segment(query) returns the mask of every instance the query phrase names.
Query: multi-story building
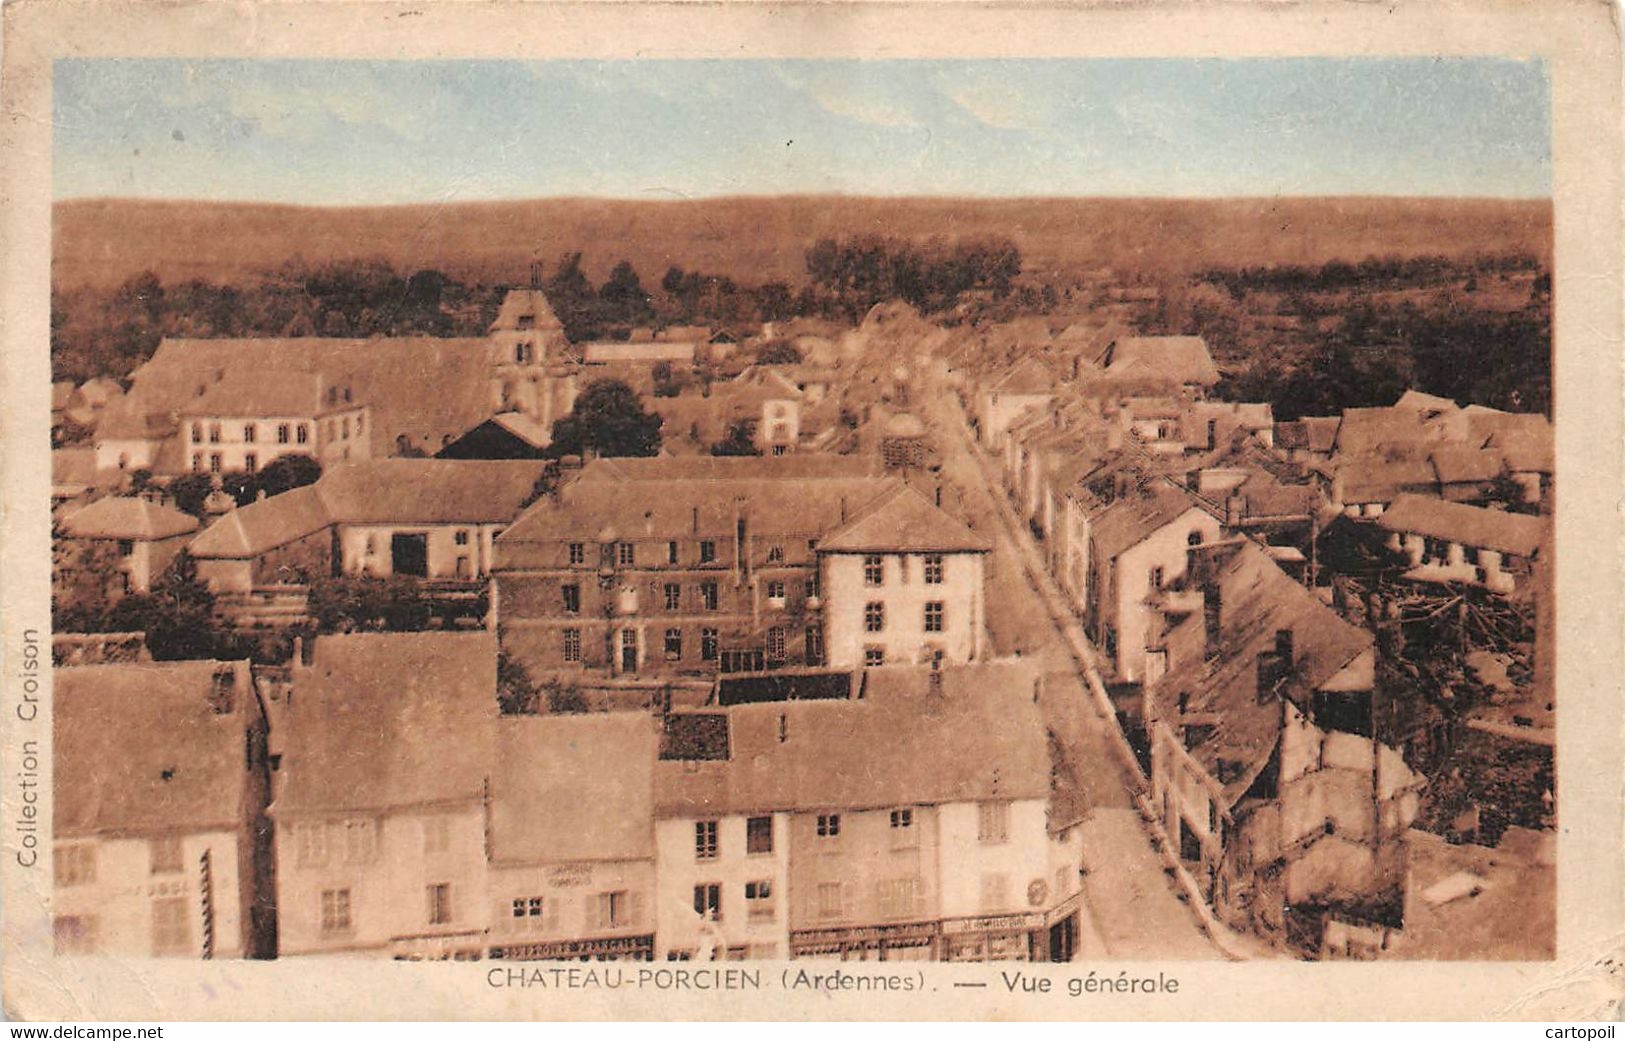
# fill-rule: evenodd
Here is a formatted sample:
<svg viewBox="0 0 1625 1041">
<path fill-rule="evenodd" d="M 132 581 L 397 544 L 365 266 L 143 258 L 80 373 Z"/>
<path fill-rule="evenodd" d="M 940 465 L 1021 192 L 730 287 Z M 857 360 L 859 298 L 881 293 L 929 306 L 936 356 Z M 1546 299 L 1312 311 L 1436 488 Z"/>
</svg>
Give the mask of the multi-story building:
<svg viewBox="0 0 1625 1041">
<path fill-rule="evenodd" d="M 496 755 L 491 784 L 488 866 L 490 912 L 487 957 L 508 960 L 555 959 L 650 960 L 655 944 L 655 839 L 652 816 L 652 779 L 657 743 L 656 722 L 643 712 L 503 717 L 497 722 Z"/>
<path fill-rule="evenodd" d="M 772 460 L 709 459 L 702 464 L 674 459 L 643 467 L 606 459 L 531 507 L 496 542 L 493 602 L 503 648 L 534 672 L 590 672 L 620 677 L 751 671 L 786 665 L 862 662 L 868 645 L 872 661 L 916 658 L 930 644 L 955 661 L 974 657 L 982 644 L 981 560 L 986 547 L 971 531 L 896 478 L 845 475 L 844 467 L 802 466 L 809 475 L 782 479 L 762 475 Z M 870 582 L 878 566 L 882 584 Z"/>
<path fill-rule="evenodd" d="M 265 717 L 245 661 L 144 662 L 60 667 L 54 673 L 53 925 L 58 953 L 205 958 L 268 957 L 274 953 L 275 912 L 269 872 L 270 836 L 264 813 L 269 787 Z"/>
<path fill-rule="evenodd" d="M 269 810 L 276 827 L 276 877 L 280 954 L 348 952 L 416 959 L 483 957 L 491 907 L 486 857 L 487 807 L 496 718 L 496 647 L 489 632 L 329 635 L 318 639 L 310 664 L 293 668 L 294 698 L 285 713 L 286 733 L 274 800 Z"/>
<path fill-rule="evenodd" d="M 317 337 L 234 339 L 164 339 L 152 356 L 132 373 L 130 393 L 112 402 L 97 419 L 95 443 L 99 469 L 148 469 L 159 475 L 258 468 L 287 451 L 309 454 L 324 462 L 433 454 L 498 413 L 518 412 L 546 431 L 573 406 L 579 365 L 569 354 L 562 328 L 539 288 L 511 290 L 486 338 L 383 337 L 356 339 Z"/>
<path fill-rule="evenodd" d="M 1363 928 L 1398 926 L 1403 919 L 1406 831 L 1417 815 L 1422 779 L 1381 736 L 1386 710 L 1376 683 L 1372 636 L 1346 623 L 1310 591 L 1289 578 L 1258 545 L 1238 541 L 1193 552 L 1188 597 L 1169 602 L 1164 642 L 1171 655 L 1171 670 L 1147 687 L 1144 714 L 1150 743 L 1153 796 L 1181 862 L 1212 906 L 1229 924 L 1315 951 L 1328 921 Z"/>
<path fill-rule="evenodd" d="M 199 525 L 195 517 L 141 497 L 111 497 L 98 500 L 67 515 L 59 523 L 59 536 L 84 548 L 103 546 L 110 548 L 115 561 L 113 572 L 105 575 L 108 594 L 114 596 L 132 593 L 146 593 L 190 539 Z"/>
<path fill-rule="evenodd" d="M 1387 535 L 1385 544 L 1408 565 L 1404 576 L 1412 581 L 1476 586 L 1495 593 L 1509 594 L 1530 582 L 1533 561 L 1547 536 L 1548 521 L 1540 517 L 1493 510 L 1412 494 L 1401 495 L 1375 522 Z"/>
<path fill-rule="evenodd" d="M 325 384 L 318 374 L 232 367 L 179 409 L 187 469 L 193 472 L 255 472 L 284 455 L 306 455 L 326 467 L 339 462 L 364 459 L 372 455 L 368 407 L 355 401 L 350 385 Z"/>
<path fill-rule="evenodd" d="M 669 741 L 654 776 L 660 914 L 656 940 L 664 957 L 801 957 L 867 959 L 1069 959 L 1076 948 L 1080 852 L 1076 831 L 1050 813 L 1052 762 L 1034 698 L 1038 674 L 1032 663 L 1006 661 L 939 668 L 893 666 L 867 670 L 862 698 L 739 705 L 722 712 L 672 716 L 669 726 L 706 734 L 709 740 Z"/>
</svg>

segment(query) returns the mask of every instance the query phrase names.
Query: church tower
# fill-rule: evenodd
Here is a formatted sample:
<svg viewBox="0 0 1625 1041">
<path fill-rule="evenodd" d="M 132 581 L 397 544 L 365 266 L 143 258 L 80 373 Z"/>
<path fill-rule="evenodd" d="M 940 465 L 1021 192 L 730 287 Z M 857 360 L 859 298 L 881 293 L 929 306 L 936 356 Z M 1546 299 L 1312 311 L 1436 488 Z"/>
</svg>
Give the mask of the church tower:
<svg viewBox="0 0 1625 1041">
<path fill-rule="evenodd" d="M 494 413 L 521 412 L 548 429 L 563 413 L 557 407 L 569 395 L 565 388 L 574 386 L 573 367 L 568 356 L 569 344 L 561 324 L 540 286 L 540 264 L 532 264 L 530 287 L 510 289 L 489 329 L 492 406 Z"/>
</svg>

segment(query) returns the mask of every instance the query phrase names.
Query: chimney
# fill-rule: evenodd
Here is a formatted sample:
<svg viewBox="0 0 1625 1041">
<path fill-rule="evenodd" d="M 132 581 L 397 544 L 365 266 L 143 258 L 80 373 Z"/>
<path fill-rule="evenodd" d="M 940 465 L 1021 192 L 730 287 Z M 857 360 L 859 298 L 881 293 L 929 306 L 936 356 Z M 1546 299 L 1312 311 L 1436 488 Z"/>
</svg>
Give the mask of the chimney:
<svg viewBox="0 0 1625 1041">
<path fill-rule="evenodd" d="M 942 487 L 939 482 L 935 487 L 934 493 L 935 505 L 940 508 L 942 505 Z"/>
<path fill-rule="evenodd" d="M 1239 528 L 1245 514 L 1245 499 L 1239 495 L 1232 494 L 1226 498 L 1225 504 L 1226 520 L 1226 525 L 1233 530 Z"/>
<path fill-rule="evenodd" d="M 1219 640 L 1222 621 L 1222 606 L 1221 587 L 1215 582 L 1204 589 L 1203 610 L 1204 632 L 1204 657 L 1210 660 L 1217 657 L 1219 653 Z"/>
<path fill-rule="evenodd" d="M 532 261 L 530 268 L 530 288 L 539 290 L 541 286 L 542 265 L 540 261 Z"/>
</svg>

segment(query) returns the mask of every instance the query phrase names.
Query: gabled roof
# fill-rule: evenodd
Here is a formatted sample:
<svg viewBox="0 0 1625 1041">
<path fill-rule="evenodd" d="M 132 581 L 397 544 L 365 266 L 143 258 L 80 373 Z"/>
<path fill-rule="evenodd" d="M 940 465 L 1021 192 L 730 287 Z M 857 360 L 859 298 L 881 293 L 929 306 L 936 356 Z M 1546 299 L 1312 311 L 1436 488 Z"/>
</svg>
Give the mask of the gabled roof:
<svg viewBox="0 0 1625 1041">
<path fill-rule="evenodd" d="M 1377 519 L 1377 525 L 1388 531 L 1417 534 L 1524 557 L 1532 556 L 1545 536 L 1546 524 L 1541 517 L 1481 508 L 1419 495 L 1400 495 Z"/>
<path fill-rule="evenodd" d="M 502 524 L 516 517 L 547 464 L 539 460 L 384 459 L 337 464 L 314 483 L 228 512 L 201 534 L 189 548 L 194 557 L 239 558 L 257 554 L 336 524 L 394 523 L 399 524 Z"/>
<path fill-rule="evenodd" d="M 1053 394 L 1058 391 L 1059 378 L 1036 357 L 1029 354 L 1008 371 L 1004 376 L 993 383 L 990 389 L 993 393 L 1022 395 Z"/>
<path fill-rule="evenodd" d="M 490 421 L 532 447 L 539 449 L 547 447 L 551 442 L 551 432 L 538 421 L 523 412 L 507 412 L 493 416 Z"/>
<path fill-rule="evenodd" d="M 972 530 L 964 523 L 933 504 L 912 487 L 904 486 L 871 504 L 850 522 L 821 539 L 818 546 L 819 552 L 842 553 L 891 552 L 986 552 L 992 549 L 991 539 Z"/>
<path fill-rule="evenodd" d="M 1357 455 L 1374 452 L 1390 446 L 1421 446 L 1438 439 L 1439 431 L 1429 429 L 1422 414 L 1416 410 L 1393 407 L 1346 408 L 1342 415 L 1335 441 L 1335 451 L 1341 455 Z"/>
<path fill-rule="evenodd" d="M 245 828 L 245 730 L 260 717 L 247 662 L 198 661 L 138 662 L 56 668 L 53 672 L 54 833 L 60 837 L 108 833 L 143 834 L 192 832 Z M 231 688 L 231 712 L 216 714 L 209 700 L 218 673 Z"/>
<path fill-rule="evenodd" d="M 1031 661 L 1001 661 L 942 668 L 940 690 L 933 692 L 927 666 L 886 666 L 866 670 L 866 689 L 862 700 L 800 701 L 742 705 L 725 710 L 730 725 L 729 758 L 721 761 L 658 761 L 655 766 L 656 816 L 669 818 L 728 813 L 873 808 L 997 799 L 1043 799 L 1049 794 L 1051 765 L 1043 722 L 1033 696 L 1040 669 Z"/>
<path fill-rule="evenodd" d="M 885 468 L 877 458 L 865 455 L 841 455 L 812 452 L 799 452 L 780 457 L 752 456 L 617 457 L 595 459 L 584 466 L 577 480 L 641 481 L 646 480 L 720 480 L 883 477 Z"/>
<path fill-rule="evenodd" d="M 1212 659 L 1199 658 L 1175 665 L 1153 688 L 1164 719 L 1177 718 L 1179 697 L 1185 695 L 1190 721 L 1211 727 L 1189 752 L 1224 788 L 1228 806 L 1238 801 L 1271 756 L 1280 734 L 1279 697 L 1306 707 L 1312 694 L 1373 646 L 1370 634 L 1346 622 L 1312 593 L 1285 574 L 1258 545 L 1246 541 L 1230 551 L 1212 576 L 1219 592 L 1219 654 Z M 1275 651 L 1275 634 L 1283 629 L 1292 632 L 1293 664 L 1273 696 L 1259 697 L 1258 656 Z"/>
<path fill-rule="evenodd" d="M 496 720 L 496 754 L 491 781 L 490 859 L 497 864 L 649 859 L 653 856 L 653 769 L 659 736 L 654 718 L 645 713 L 623 712 L 577 715 L 510 716 Z"/>
<path fill-rule="evenodd" d="M 1431 462 L 1421 458 L 1395 457 L 1377 452 L 1367 452 L 1350 456 L 1340 456 L 1336 464 L 1336 471 L 1343 479 L 1342 500 L 1347 503 L 1390 502 L 1402 492 L 1436 489 L 1438 477 Z"/>
<path fill-rule="evenodd" d="M 1103 509 L 1091 522 L 1090 534 L 1098 560 L 1106 561 L 1116 557 L 1124 551 L 1140 543 L 1162 528 L 1176 521 L 1191 511 L 1203 509 L 1189 494 L 1162 480 L 1152 480 L 1139 490 L 1131 490 Z"/>
<path fill-rule="evenodd" d="M 97 481 L 96 454 L 93 446 L 76 446 L 53 449 L 51 454 L 52 472 L 52 484 L 62 486 L 78 485 L 89 486 Z"/>
<path fill-rule="evenodd" d="M 284 785 L 271 810 L 279 816 L 341 814 L 480 799 L 493 761 L 497 650 L 494 635 L 484 631 L 335 635 L 318 637 L 311 665 L 294 668 L 292 701 L 285 715 L 287 734 L 282 766 Z"/>
<path fill-rule="evenodd" d="M 1104 369 L 1105 378 L 1112 379 L 1128 376 L 1138 379 L 1164 380 L 1172 384 L 1211 386 L 1220 379 L 1204 339 L 1199 336 L 1135 336 L 1117 338 L 1107 345 L 1097 361 Z"/>
<path fill-rule="evenodd" d="M 528 319 L 530 328 L 542 330 L 562 330 L 562 323 L 557 317 L 544 291 L 538 288 L 511 288 L 505 296 L 495 319 L 490 327 L 490 331 L 517 330 L 521 329 L 521 318 Z"/>
<path fill-rule="evenodd" d="M 146 499 L 134 497 L 111 497 L 98 500 L 64 517 L 60 524 L 68 535 L 78 538 L 156 540 L 182 535 L 197 529 L 199 523 L 197 518 Z"/>
<path fill-rule="evenodd" d="M 1457 411 L 1459 407 L 1456 402 L 1450 399 L 1410 389 L 1405 391 L 1395 403 L 1393 408 L 1418 412 L 1425 415 Z"/>
</svg>

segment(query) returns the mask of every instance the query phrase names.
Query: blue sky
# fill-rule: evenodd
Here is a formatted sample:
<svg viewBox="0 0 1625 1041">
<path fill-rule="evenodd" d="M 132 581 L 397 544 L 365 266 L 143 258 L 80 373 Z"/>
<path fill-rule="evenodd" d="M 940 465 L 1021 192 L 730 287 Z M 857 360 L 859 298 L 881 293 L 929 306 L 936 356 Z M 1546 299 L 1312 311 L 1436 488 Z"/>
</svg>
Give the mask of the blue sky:
<svg viewBox="0 0 1625 1041">
<path fill-rule="evenodd" d="M 1482 58 L 1330 59 L 1209 59 L 881 61 L 275 61 L 74 59 L 56 62 L 53 111 L 55 197 L 207 198 L 346 205 L 572 196 L 652 199 L 815 192 L 867 195 L 1194 196 L 1350 194 L 1545 197 L 1551 193 L 1548 81 L 1542 63 Z"/>
</svg>

